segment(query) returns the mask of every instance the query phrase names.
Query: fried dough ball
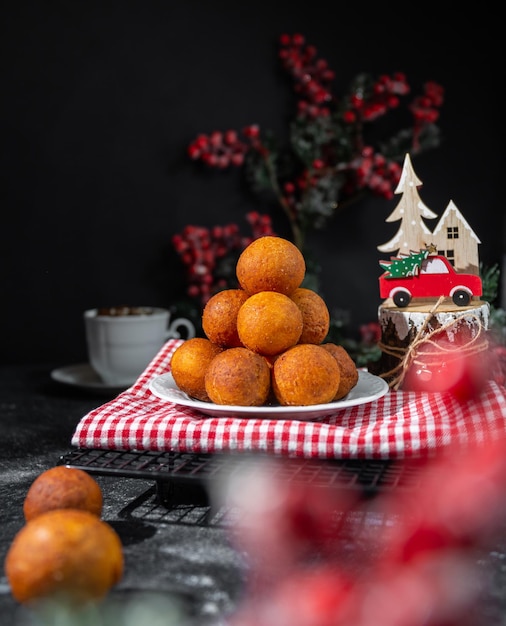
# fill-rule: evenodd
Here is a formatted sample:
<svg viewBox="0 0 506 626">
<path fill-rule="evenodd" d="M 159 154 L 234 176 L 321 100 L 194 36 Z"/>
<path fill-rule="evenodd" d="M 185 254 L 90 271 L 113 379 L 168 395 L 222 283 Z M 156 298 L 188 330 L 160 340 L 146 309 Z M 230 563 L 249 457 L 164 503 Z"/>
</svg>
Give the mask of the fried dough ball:
<svg viewBox="0 0 506 626">
<path fill-rule="evenodd" d="M 300 286 L 304 278 L 306 269 L 305 260 L 299 249 L 291 242 L 280 237 L 272 236 L 264 236 L 255 240 L 244 249 L 240 256 L 236 265 L 236 275 L 240 286 L 250 295 L 263 291 L 273 291 L 289 295 Z"/>
<path fill-rule="evenodd" d="M 333 400 L 339 400 L 346 396 L 357 383 L 359 377 L 358 370 L 354 361 L 344 347 L 331 343 L 326 343 L 321 345 L 325 349 L 336 359 L 340 369 L 341 375 L 338 390 Z"/>
<path fill-rule="evenodd" d="M 102 513 L 103 497 L 101 488 L 95 479 L 85 471 L 77 468 L 58 465 L 44 471 L 35 478 L 27 492 L 23 505 L 23 509 L 25 520 L 29 521 L 39 515 L 50 510 L 66 508 L 85 510 L 100 517 Z"/>
<path fill-rule="evenodd" d="M 208 395 L 212 402 L 221 405 L 254 406 L 261 406 L 266 402 L 270 389 L 270 368 L 265 358 L 244 347 L 238 347 L 225 350 L 215 357 L 208 368 L 205 377 L 205 387 Z"/>
<path fill-rule="evenodd" d="M 205 374 L 209 365 L 216 355 L 222 352 L 223 348 L 212 342 L 209 339 L 197 337 L 187 340 L 178 347 L 173 354 L 170 362 L 172 375 L 178 387 L 190 396 L 201 401 L 209 401 L 205 386 Z"/>
<path fill-rule="evenodd" d="M 204 332 L 209 340 L 225 348 L 238 347 L 242 346 L 237 330 L 237 317 L 238 311 L 241 306 L 248 298 L 248 294 L 242 289 L 227 289 L 213 295 L 205 305 L 202 316 L 202 325 Z"/>
<path fill-rule="evenodd" d="M 36 606 L 39 602 L 51 601 L 58 602 L 57 606 L 71 605 L 76 608 L 101 601 L 122 578 L 124 567 L 123 547 L 119 536 L 111 526 L 91 512 L 77 509 L 64 508 L 46 511 L 27 522 L 14 537 L 6 556 L 4 567 L 13 597 L 20 603 Z"/>
<path fill-rule="evenodd" d="M 306 343 L 319 344 L 324 340 L 328 333 L 330 325 L 330 314 L 326 304 L 321 296 L 311 289 L 299 287 L 290 296 L 302 312 L 303 322 L 303 328 L 302 333 L 299 339 L 299 343 Z"/>
<path fill-rule="evenodd" d="M 301 311 L 294 301 L 284 294 L 272 291 L 262 291 L 249 297 L 240 308 L 237 317 L 237 328 L 239 337 L 243 345 L 253 351 L 265 356 L 276 355 L 293 346 L 298 342 L 303 328 L 303 317 Z"/>
<path fill-rule="evenodd" d="M 326 350 L 321 346 L 313 344 L 298 344 L 282 354 L 275 360 L 272 372 L 272 387 L 277 400 L 281 405 L 298 406 L 306 406 L 320 404 L 325 404 L 333 400 L 338 390 L 340 378 L 340 370 L 336 359 Z"/>
</svg>

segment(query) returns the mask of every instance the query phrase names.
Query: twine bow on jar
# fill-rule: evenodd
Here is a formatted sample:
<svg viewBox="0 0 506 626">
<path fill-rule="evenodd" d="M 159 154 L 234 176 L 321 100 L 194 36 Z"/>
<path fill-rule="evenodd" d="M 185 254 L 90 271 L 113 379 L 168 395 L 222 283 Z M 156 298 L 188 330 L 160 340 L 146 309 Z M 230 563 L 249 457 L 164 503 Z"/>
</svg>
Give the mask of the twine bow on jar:
<svg viewBox="0 0 506 626">
<path fill-rule="evenodd" d="M 488 349 L 489 345 L 487 339 L 482 337 L 483 333 L 483 327 L 478 317 L 473 313 L 466 314 L 450 321 L 427 333 L 428 326 L 433 315 L 444 300 L 442 295 L 431 310 L 411 343 L 406 347 L 394 347 L 385 345 L 381 341 L 377 344 L 384 353 L 399 359 L 399 363 L 393 368 L 379 375 L 383 378 L 389 380 L 389 387 L 393 390 L 398 390 L 402 385 L 409 371 L 415 366 L 420 366 L 419 375 L 423 376 L 424 372 L 430 379 L 431 373 L 434 369 L 440 368 L 442 363 L 447 364 L 457 360 L 463 360 Z M 456 326 L 463 319 L 478 321 L 476 334 L 465 342 L 459 342 L 451 345 L 435 340 L 438 336 Z"/>
</svg>

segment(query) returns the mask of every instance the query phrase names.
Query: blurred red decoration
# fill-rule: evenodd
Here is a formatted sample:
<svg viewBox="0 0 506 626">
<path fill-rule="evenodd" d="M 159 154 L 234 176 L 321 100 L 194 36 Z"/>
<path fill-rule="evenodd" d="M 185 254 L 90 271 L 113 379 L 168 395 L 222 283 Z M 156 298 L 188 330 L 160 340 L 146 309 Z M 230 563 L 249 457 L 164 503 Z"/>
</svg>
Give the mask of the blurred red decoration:
<svg viewBox="0 0 506 626">
<path fill-rule="evenodd" d="M 435 457 L 405 461 L 414 484 L 378 493 L 372 499 L 362 498 L 349 488 L 310 486 L 284 481 L 275 460 L 245 470 L 224 486 L 221 496 L 234 512 L 235 523 L 230 539 L 247 558 L 246 587 L 237 609 L 227 622 L 228 626 L 438 626 L 478 625 L 480 602 L 486 581 L 479 563 L 501 537 L 506 521 L 506 442 L 503 432 L 496 432 L 487 443 L 467 446 L 451 445 Z"/>
<path fill-rule="evenodd" d="M 426 392 L 449 392 L 460 401 L 463 402 L 480 395 L 488 381 L 494 378 L 494 370 L 492 366 L 491 352 L 487 350 L 479 353 L 466 353 L 465 348 L 460 349 L 454 346 L 451 352 L 439 350 L 434 352 L 430 357 L 417 358 L 409 367 L 402 385 L 402 389 Z"/>
</svg>

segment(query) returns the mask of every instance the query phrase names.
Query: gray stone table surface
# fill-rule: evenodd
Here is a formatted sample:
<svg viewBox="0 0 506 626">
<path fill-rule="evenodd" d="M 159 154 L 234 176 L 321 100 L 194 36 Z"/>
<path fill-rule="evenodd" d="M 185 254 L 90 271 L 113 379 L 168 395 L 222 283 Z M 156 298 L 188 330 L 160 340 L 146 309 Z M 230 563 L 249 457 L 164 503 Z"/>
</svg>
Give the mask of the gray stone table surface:
<svg viewBox="0 0 506 626">
<path fill-rule="evenodd" d="M 158 510 L 152 480 L 100 475 L 96 478 L 102 488 L 104 496 L 103 518 L 117 530 L 124 548 L 125 569 L 123 578 L 109 595 L 102 612 L 84 618 L 78 623 L 61 615 L 57 626 L 111 626 L 159 624 L 165 626 L 221 626 L 240 601 L 246 569 L 243 556 L 233 549 L 228 532 L 223 527 L 194 523 L 182 523 Z M 2 564 L 0 575 L 0 626 L 40 626 L 42 618 L 13 600 L 3 568 L 4 559 L 12 539 L 24 523 L 22 504 L 30 484 L 43 471 L 57 464 L 71 449 L 71 437 L 78 422 L 85 413 L 110 399 L 54 382 L 50 376 L 50 365 L 0 366 L 0 560 Z M 483 556 L 478 565 L 487 581 L 487 591 L 475 615 L 470 616 L 470 624 L 478 626 L 506 626 L 506 528 L 501 542 Z M 197 514 L 200 504 L 205 510 L 205 504 L 196 502 Z"/>
</svg>

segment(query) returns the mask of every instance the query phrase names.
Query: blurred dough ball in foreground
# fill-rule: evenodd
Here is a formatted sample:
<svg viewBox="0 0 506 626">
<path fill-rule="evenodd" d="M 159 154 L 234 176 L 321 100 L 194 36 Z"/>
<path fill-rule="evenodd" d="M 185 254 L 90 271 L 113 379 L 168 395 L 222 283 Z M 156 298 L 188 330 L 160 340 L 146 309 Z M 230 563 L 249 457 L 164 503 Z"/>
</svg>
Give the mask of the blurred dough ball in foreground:
<svg viewBox="0 0 506 626">
<path fill-rule="evenodd" d="M 33 482 L 27 492 L 23 505 L 24 519 L 28 521 L 49 510 L 67 508 L 85 510 L 99 517 L 102 513 L 103 499 L 102 491 L 99 485 L 93 477 L 85 471 L 77 468 L 72 468 L 61 465 L 49 469 L 41 473 Z"/>
<path fill-rule="evenodd" d="M 34 604 L 39 601 L 48 600 L 77 605 L 102 599 L 122 577 L 124 565 L 122 545 L 118 535 L 112 527 L 92 513 L 74 509 L 56 509 L 42 514 L 27 522 L 16 535 L 9 548 L 5 561 L 5 571 L 13 596 L 18 602 Z"/>
</svg>

